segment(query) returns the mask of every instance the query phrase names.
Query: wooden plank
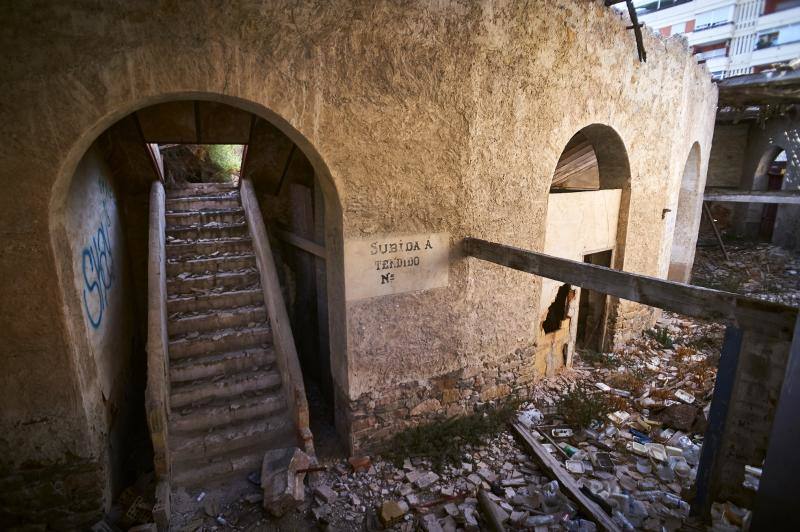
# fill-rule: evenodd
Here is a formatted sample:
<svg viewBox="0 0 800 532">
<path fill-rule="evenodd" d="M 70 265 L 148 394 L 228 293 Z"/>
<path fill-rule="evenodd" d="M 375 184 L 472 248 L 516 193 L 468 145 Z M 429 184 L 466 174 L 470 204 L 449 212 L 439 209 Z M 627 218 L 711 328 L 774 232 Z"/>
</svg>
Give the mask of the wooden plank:
<svg viewBox="0 0 800 532">
<path fill-rule="evenodd" d="M 733 191 L 721 192 L 713 191 L 704 193 L 704 201 L 745 203 L 787 204 L 800 205 L 800 192 L 794 191 Z"/>
<path fill-rule="evenodd" d="M 722 240 L 721 236 L 707 202 L 705 200 L 703 203 L 703 213 L 706 217 L 711 226 L 717 242 L 724 256 L 725 260 L 729 260 L 729 255 L 726 249 Z"/>
<path fill-rule="evenodd" d="M 503 524 L 503 510 L 492 501 L 488 496 L 485 490 L 479 489 L 477 498 L 481 509 L 483 510 L 483 514 L 488 522 L 490 529 L 494 532 L 505 532 L 505 528 Z"/>
<path fill-rule="evenodd" d="M 715 320 L 739 326 L 743 324 L 764 334 L 786 339 L 791 339 L 798 312 L 796 308 L 702 287 L 693 286 L 634 273 L 615 270 L 609 268 L 561 258 L 474 238 L 466 237 L 463 243 L 464 251 L 467 255 L 511 268 L 615 296 L 620 298 L 679 313 L 687 316 Z"/>
<path fill-rule="evenodd" d="M 271 227 L 270 232 L 280 240 L 324 260 L 326 257 L 326 252 L 324 247 L 318 244 L 291 232 Z"/>
<path fill-rule="evenodd" d="M 519 423 L 512 423 L 512 428 L 520 437 L 527 448 L 544 469 L 548 476 L 558 481 L 564 491 L 577 503 L 581 510 L 587 513 L 595 522 L 601 530 L 612 531 L 619 531 L 620 529 L 598 504 L 589 498 L 582 492 L 574 479 L 550 453 L 534 438 L 532 434 Z"/>
</svg>

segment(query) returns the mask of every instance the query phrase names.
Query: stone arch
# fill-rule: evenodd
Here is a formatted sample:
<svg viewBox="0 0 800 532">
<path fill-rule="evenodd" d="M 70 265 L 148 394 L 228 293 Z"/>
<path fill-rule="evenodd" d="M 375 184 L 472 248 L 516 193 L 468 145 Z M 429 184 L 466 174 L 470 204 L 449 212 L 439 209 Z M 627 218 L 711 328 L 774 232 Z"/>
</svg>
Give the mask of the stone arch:
<svg viewBox="0 0 800 532">
<path fill-rule="evenodd" d="M 772 144 L 764 151 L 758 163 L 753 177 L 752 190 L 763 191 L 768 189 L 768 172 L 770 166 L 780 154 L 786 150 L 783 146 L 776 144 Z"/>
<path fill-rule="evenodd" d="M 627 149 L 621 137 L 611 126 L 595 123 L 584 127 L 574 134 L 566 144 L 555 167 L 547 208 L 544 253 L 570 259 L 618 269 L 623 267 L 630 197 L 631 175 Z M 564 364 L 569 364 L 576 345 L 602 351 L 609 342 L 609 324 L 617 314 L 618 300 L 586 290 L 575 288 L 567 299 L 567 309 L 560 325 L 561 331 L 546 331 L 540 343 L 554 348 L 544 357 L 550 360 L 560 359 L 563 353 Z M 555 281 L 543 280 L 540 319 L 545 318 L 553 300 L 562 288 Z"/>
<path fill-rule="evenodd" d="M 570 163 L 569 154 L 571 148 L 581 151 L 581 146 L 588 146 L 590 153 L 584 149 L 583 161 L 578 162 L 585 175 L 589 173 L 595 182 L 594 186 L 570 190 L 565 188 L 560 191 L 551 185 L 550 193 L 615 189 L 621 189 L 619 214 L 613 267 L 621 269 L 624 263 L 624 254 L 630 198 L 631 174 L 627 148 L 621 137 L 613 127 L 599 123 L 593 123 L 582 128 L 570 138 L 560 156 L 553 174 L 554 178 L 565 171 L 569 173 L 567 167 Z"/>
<path fill-rule="evenodd" d="M 344 270 L 342 244 L 342 212 L 339 189 L 322 157 L 309 139 L 282 117 L 260 103 L 214 92 L 168 92 L 119 104 L 114 111 L 103 116 L 81 132 L 64 152 L 66 156 L 59 162 L 59 169 L 50 191 L 48 210 L 48 226 L 60 291 L 66 348 L 71 356 L 70 364 L 75 370 L 81 403 L 91 426 L 104 427 L 94 431 L 94 445 L 99 448 L 104 447 L 108 428 L 103 423 L 102 370 L 92 357 L 89 334 L 83 322 L 82 296 L 73 281 L 81 269 L 78 263 L 73 264 L 74 249 L 70 242 L 65 218 L 71 183 L 84 157 L 103 133 L 132 113 L 157 104 L 185 100 L 200 100 L 222 103 L 248 112 L 267 121 L 288 137 L 310 162 L 321 188 L 325 215 L 327 263 L 327 297 L 329 313 L 330 370 L 335 387 L 347 390 L 347 363 L 345 347 Z"/>
<path fill-rule="evenodd" d="M 696 223 L 699 219 L 697 207 L 702 205 L 702 199 L 698 203 L 698 195 L 703 193 L 700 189 L 700 175 L 701 155 L 699 143 L 695 142 L 690 149 L 683 169 L 675 215 L 673 218 L 674 222 L 668 275 L 668 279 L 680 282 L 689 282 L 694 255 L 694 246 L 696 239 Z"/>
</svg>

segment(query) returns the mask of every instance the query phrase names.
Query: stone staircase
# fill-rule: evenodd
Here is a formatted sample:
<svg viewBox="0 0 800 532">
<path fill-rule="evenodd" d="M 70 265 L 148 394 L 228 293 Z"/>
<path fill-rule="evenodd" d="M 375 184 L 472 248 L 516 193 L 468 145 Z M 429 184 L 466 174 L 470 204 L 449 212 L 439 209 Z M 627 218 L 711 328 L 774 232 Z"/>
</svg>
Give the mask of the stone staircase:
<svg viewBox="0 0 800 532">
<path fill-rule="evenodd" d="M 166 190 L 165 208 L 169 379 L 169 444 L 173 488 L 206 487 L 225 480 L 259 470 L 266 450 L 297 445 L 296 428 L 288 409 L 278 366 L 259 273 L 251 239 L 238 189 L 226 184 L 204 184 Z"/>
</svg>

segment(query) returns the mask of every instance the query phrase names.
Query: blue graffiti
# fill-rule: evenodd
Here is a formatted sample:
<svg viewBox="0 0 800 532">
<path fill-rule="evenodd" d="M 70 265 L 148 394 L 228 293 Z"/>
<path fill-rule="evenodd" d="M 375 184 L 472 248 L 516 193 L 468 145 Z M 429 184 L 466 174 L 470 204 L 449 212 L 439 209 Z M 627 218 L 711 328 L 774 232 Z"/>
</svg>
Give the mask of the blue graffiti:
<svg viewBox="0 0 800 532">
<path fill-rule="evenodd" d="M 84 307 L 89 321 L 93 328 L 97 329 L 102 322 L 104 312 L 109 303 L 109 291 L 115 279 L 111 240 L 111 218 L 108 212 L 106 197 L 102 202 L 102 216 L 98 227 L 91 239 L 90 243 L 82 249 L 81 259 L 84 283 L 83 296 Z M 107 186 L 101 181 L 101 191 L 109 197 Z"/>
</svg>

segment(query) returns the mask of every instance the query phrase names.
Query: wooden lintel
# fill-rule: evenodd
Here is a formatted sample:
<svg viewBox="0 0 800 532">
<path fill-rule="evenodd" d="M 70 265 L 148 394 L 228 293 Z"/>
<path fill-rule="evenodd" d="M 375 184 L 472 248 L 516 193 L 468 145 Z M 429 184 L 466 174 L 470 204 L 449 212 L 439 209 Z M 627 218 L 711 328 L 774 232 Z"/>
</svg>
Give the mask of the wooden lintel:
<svg viewBox="0 0 800 532">
<path fill-rule="evenodd" d="M 749 327 L 779 338 L 791 338 L 799 309 L 781 304 L 759 300 L 732 293 L 695 286 L 589 264 L 468 237 L 464 239 L 464 251 L 466 255 L 521 271 L 582 287 L 628 300 L 698 318 L 717 320 L 727 324 Z"/>
<path fill-rule="evenodd" d="M 314 242 L 290 232 L 279 229 L 271 228 L 270 232 L 276 236 L 280 240 L 318 257 L 324 259 L 326 258 L 326 251 L 324 247 Z"/>
<path fill-rule="evenodd" d="M 709 192 L 704 195 L 704 201 L 723 202 L 750 203 L 783 204 L 791 204 L 800 205 L 800 192 L 792 191 L 731 191 L 723 192 Z"/>
</svg>

